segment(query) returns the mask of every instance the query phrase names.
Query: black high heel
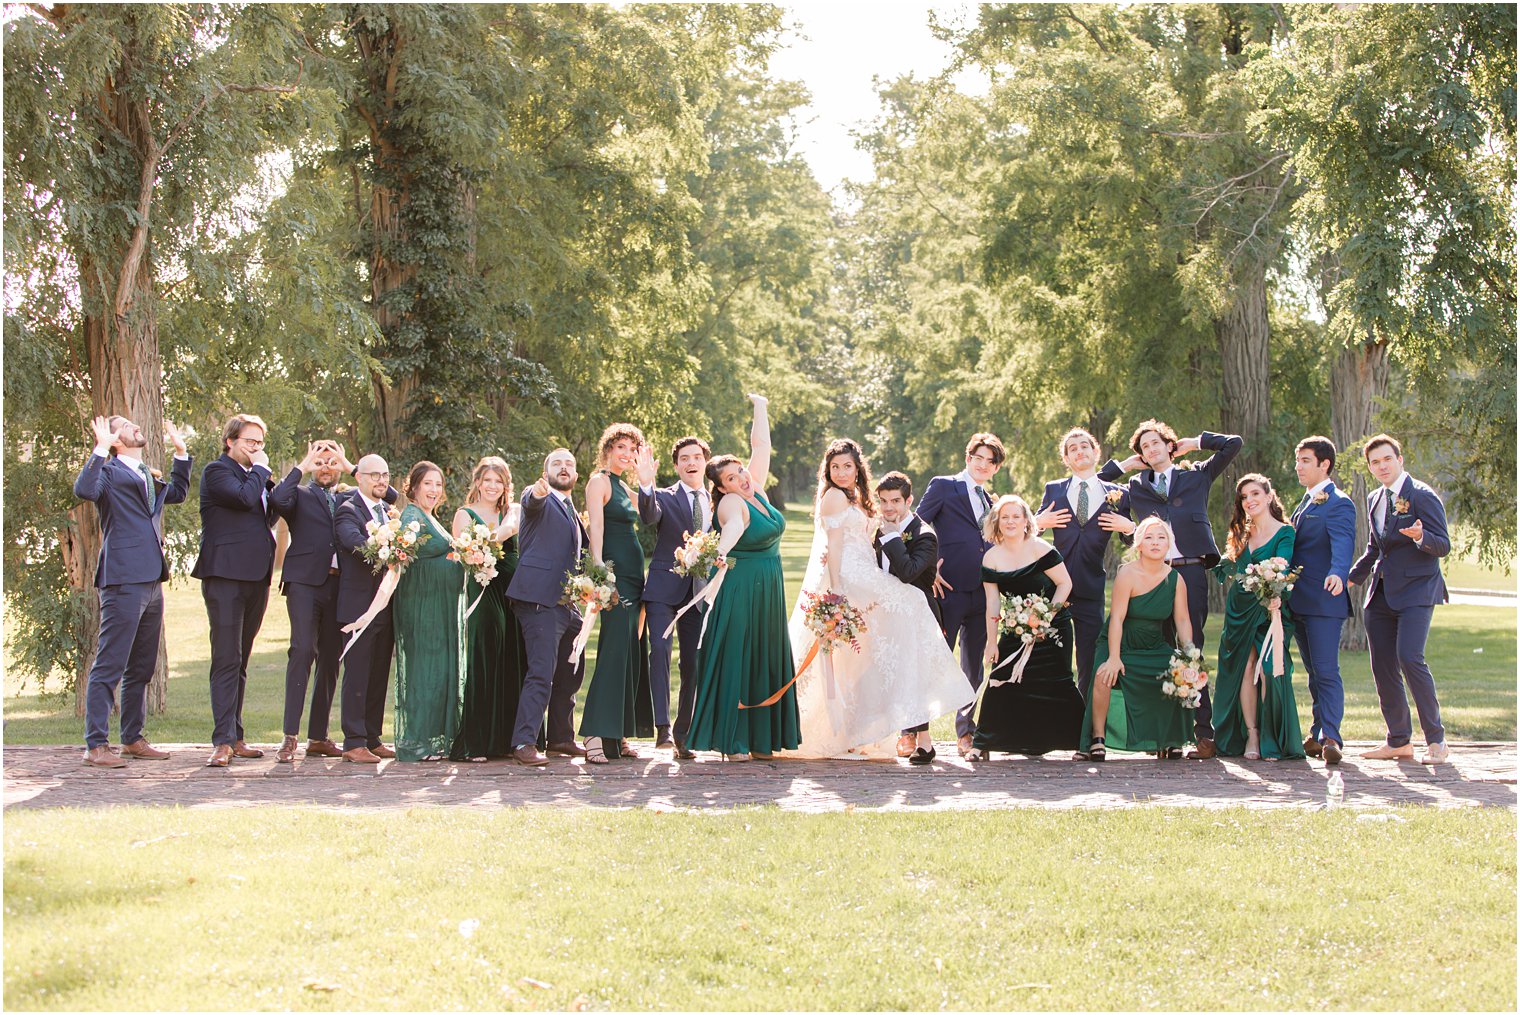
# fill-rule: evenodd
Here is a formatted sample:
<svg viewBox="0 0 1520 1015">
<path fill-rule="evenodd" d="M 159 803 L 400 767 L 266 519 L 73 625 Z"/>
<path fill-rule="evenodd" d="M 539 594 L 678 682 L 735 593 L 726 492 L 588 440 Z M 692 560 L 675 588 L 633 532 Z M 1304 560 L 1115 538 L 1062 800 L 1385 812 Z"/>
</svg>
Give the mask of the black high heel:
<svg viewBox="0 0 1520 1015">
<path fill-rule="evenodd" d="M 933 762 L 937 755 L 936 749 L 932 747 L 926 751 L 920 747 L 916 747 L 908 759 L 910 764 L 916 766 L 922 766 L 927 765 Z"/>
<path fill-rule="evenodd" d="M 1086 753 L 1087 760 L 1095 762 L 1106 762 L 1106 749 L 1104 737 L 1094 737 L 1091 741 L 1088 749 Z"/>
</svg>

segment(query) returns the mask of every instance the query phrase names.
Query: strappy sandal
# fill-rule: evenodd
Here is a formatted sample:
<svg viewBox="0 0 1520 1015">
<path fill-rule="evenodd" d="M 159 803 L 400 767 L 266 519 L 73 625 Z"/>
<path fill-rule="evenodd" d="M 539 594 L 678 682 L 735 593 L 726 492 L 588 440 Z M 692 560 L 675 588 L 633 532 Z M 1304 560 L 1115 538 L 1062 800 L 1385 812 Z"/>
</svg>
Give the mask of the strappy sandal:
<svg viewBox="0 0 1520 1015">
<path fill-rule="evenodd" d="M 1258 749 L 1257 751 L 1245 751 L 1242 757 L 1246 760 L 1254 761 L 1261 760 L 1261 754 Z M 1259 727 L 1247 727 L 1248 734 L 1259 734 Z"/>
<path fill-rule="evenodd" d="M 640 759 L 644 756 L 637 752 L 627 739 L 621 739 L 619 743 L 619 756 L 624 758 L 635 759 Z"/>
<path fill-rule="evenodd" d="M 1106 762 L 1106 749 L 1104 737 L 1094 737 L 1091 741 L 1088 749 L 1086 753 L 1086 760 L 1097 762 Z"/>
<path fill-rule="evenodd" d="M 722 755 L 725 761 L 730 762 L 751 762 L 752 756 L 748 753 L 725 754 Z"/>
<path fill-rule="evenodd" d="M 978 763 L 986 760 L 986 753 L 980 749 L 973 747 L 966 752 L 964 759 L 970 763 Z"/>
<path fill-rule="evenodd" d="M 586 763 L 600 765 L 609 763 L 602 746 L 602 737 L 588 737 L 584 739 L 585 759 Z"/>
</svg>

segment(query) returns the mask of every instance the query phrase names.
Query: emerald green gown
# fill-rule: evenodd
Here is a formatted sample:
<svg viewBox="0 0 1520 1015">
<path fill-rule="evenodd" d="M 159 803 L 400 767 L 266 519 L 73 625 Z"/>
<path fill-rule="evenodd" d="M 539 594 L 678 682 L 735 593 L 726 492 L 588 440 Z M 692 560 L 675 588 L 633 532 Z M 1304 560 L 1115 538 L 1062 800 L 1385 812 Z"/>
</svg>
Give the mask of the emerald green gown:
<svg viewBox="0 0 1520 1015">
<path fill-rule="evenodd" d="M 1153 589 L 1130 600 L 1123 624 L 1120 656 L 1125 668 L 1111 692 L 1104 736 L 1108 751 L 1153 752 L 1193 742 L 1194 710 L 1184 709 L 1176 698 L 1164 695 L 1159 675 L 1167 670 L 1174 647 L 1164 634 L 1164 625 L 1172 617 L 1179 575 L 1173 570 Z M 1092 708 L 1095 695 L 1090 693 L 1083 713 L 1079 751 L 1088 751 L 1092 736 Z M 1105 622 L 1095 653 L 1094 671 L 1109 659 L 1108 626 Z"/>
<path fill-rule="evenodd" d="M 518 540 L 515 535 L 502 543 L 503 555 L 497 563 L 497 576 L 486 586 L 467 578 L 466 599 L 477 604 L 467 621 L 467 674 L 464 687 L 462 713 L 449 758 L 459 761 L 475 757 L 506 757 L 513 752 L 512 736 L 521 688 L 527 665 L 524 637 L 516 617 L 508 607 L 506 590 L 516 570 L 519 554 Z M 464 508 L 476 524 L 490 524 L 469 508 Z"/>
<path fill-rule="evenodd" d="M 647 639 L 639 630 L 644 577 L 644 557 L 637 533 L 638 516 L 622 480 L 607 472 L 612 490 L 603 511 L 602 560 L 613 567 L 620 602 L 599 616 L 596 663 L 585 696 L 579 735 L 604 738 L 603 750 L 608 759 L 618 756 L 618 740 L 640 733 L 636 705 L 641 686 L 641 676 L 647 673 Z M 648 694 L 646 677 L 643 683 L 644 693 Z"/>
<path fill-rule="evenodd" d="M 417 761 L 430 756 L 447 756 L 457 732 L 462 688 L 466 671 L 464 621 L 464 567 L 448 557 L 452 545 L 447 531 L 414 505 L 407 505 L 400 518 L 403 527 L 415 519 L 422 523 L 421 531 L 431 537 L 419 544 L 416 558 L 399 581 L 393 600 L 393 620 L 396 637 L 395 749 L 398 761 Z"/>
<path fill-rule="evenodd" d="M 797 748 L 801 742 L 795 685 L 771 706 L 739 710 L 739 703 L 758 704 L 795 677 L 795 670 L 788 627 L 789 609 L 785 593 L 779 543 L 786 524 L 783 516 L 757 491 L 746 528 L 728 556 L 734 563 L 710 610 L 699 659 L 693 721 L 685 744 L 692 750 L 716 750 L 727 754 L 766 753 Z"/>
<path fill-rule="evenodd" d="M 1271 676 L 1270 653 L 1264 649 L 1270 626 L 1270 613 L 1254 593 L 1246 592 L 1237 580 L 1229 585 L 1217 672 L 1213 676 L 1213 703 L 1216 746 L 1220 755 L 1239 756 L 1245 752 L 1247 731 L 1239 700 L 1242 682 L 1248 679 L 1245 671 L 1253 649 L 1264 656 L 1266 696 L 1258 699 L 1258 727 L 1261 758 L 1303 759 L 1302 736 L 1292 685 L 1292 656 L 1288 648 L 1293 636 L 1293 622 L 1287 606 L 1291 592 L 1283 597 L 1282 622 L 1284 632 L 1283 675 Z M 1237 560 L 1223 560 L 1213 571 L 1225 583 L 1242 574 L 1247 566 L 1274 557 L 1293 560 L 1295 529 L 1285 524 L 1259 550 L 1245 550 Z"/>
</svg>

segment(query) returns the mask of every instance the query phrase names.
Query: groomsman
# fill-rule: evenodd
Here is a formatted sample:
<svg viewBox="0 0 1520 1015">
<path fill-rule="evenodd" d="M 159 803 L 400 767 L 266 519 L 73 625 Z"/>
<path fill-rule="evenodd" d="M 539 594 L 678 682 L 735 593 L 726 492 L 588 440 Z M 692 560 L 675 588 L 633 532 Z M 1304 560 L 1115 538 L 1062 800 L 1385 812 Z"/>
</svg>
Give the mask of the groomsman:
<svg viewBox="0 0 1520 1015">
<path fill-rule="evenodd" d="M 1069 605 L 1074 623 L 1075 657 L 1079 691 L 1085 699 L 1093 676 L 1095 648 L 1103 627 L 1106 578 L 1104 556 L 1112 533 L 1118 532 L 1126 542 L 1136 526 L 1129 516 L 1129 494 L 1121 487 L 1097 478 L 1098 442 L 1085 428 L 1075 427 L 1061 437 L 1058 452 L 1071 477 L 1046 483 L 1035 523 L 1043 531 L 1049 531 L 1051 541 L 1065 561 L 1073 582 Z"/>
<path fill-rule="evenodd" d="M 913 497 L 911 480 L 902 472 L 892 471 L 881 477 L 876 484 L 875 490 L 882 523 L 872 542 L 878 566 L 901 582 L 920 588 L 937 623 L 942 623 L 942 614 L 934 589 L 939 548 L 936 532 L 912 511 Z M 926 765 L 933 759 L 927 750 L 917 750 L 917 734 L 929 731 L 928 722 L 902 730 L 897 745 L 897 756 L 909 758 L 911 764 Z"/>
<path fill-rule="evenodd" d="M 545 458 L 543 475 L 521 495 L 520 561 L 506 593 L 522 628 L 527 651 L 527 670 L 520 696 L 513 736 L 513 756 L 520 764 L 537 767 L 548 762 L 536 746 L 537 734 L 547 715 L 548 753 L 566 756 L 585 756 L 585 751 L 574 742 L 573 713 L 576 694 L 583 680 L 583 666 L 569 661 L 581 618 L 573 606 L 559 604 L 567 574 L 576 571 L 583 550 L 589 545 L 589 537 L 570 497 L 578 476 L 575 460 L 570 451 L 559 447 Z"/>
<path fill-rule="evenodd" d="M 148 440 L 138 426 L 120 415 L 93 419 L 94 451 L 74 483 L 75 497 L 95 503 L 102 536 L 96 576 L 100 612 L 97 648 L 87 683 L 84 765 L 117 769 L 127 763 L 109 747 L 109 719 L 121 685 L 121 753 L 126 757 L 158 761 L 170 755 L 151 746 L 144 735 L 147 690 L 157 663 L 163 623 L 162 584 L 170 575 L 163 549 L 162 514 L 165 504 L 183 502 L 187 496 L 191 462 L 181 433 L 170 423 L 164 424 L 175 453 L 170 481 L 166 484 L 141 459 Z"/>
<path fill-rule="evenodd" d="M 344 739 L 341 751 L 346 762 L 374 765 L 396 753 L 382 742 L 386 697 L 394 646 L 394 629 L 390 604 L 377 614 L 344 655 L 340 715 Z M 367 523 L 388 521 L 391 503 L 396 499 L 386 460 L 375 454 L 363 455 L 354 471 L 358 489 L 337 504 L 334 516 L 335 539 L 338 547 L 339 583 L 335 611 L 339 628 L 354 623 L 369 609 L 383 579 L 385 568 L 378 573 L 360 552 L 368 538 Z"/>
<path fill-rule="evenodd" d="M 1385 743 L 1362 755 L 1373 759 L 1412 759 L 1410 711 L 1403 687 L 1406 681 L 1413 696 L 1427 746 L 1421 761 L 1431 765 L 1449 760 L 1434 679 L 1423 657 L 1434 606 L 1447 602 L 1447 591 L 1438 562 L 1450 549 L 1443 503 L 1433 489 L 1406 474 L 1400 443 L 1385 433 L 1369 439 L 1363 451 L 1370 472 L 1381 486 L 1369 495 L 1368 513 L 1370 533 L 1367 549 L 1350 571 L 1349 582 L 1366 586 L 1364 617 L 1375 684 L 1388 733 Z"/>
<path fill-rule="evenodd" d="M 340 576 L 336 529 L 336 512 L 340 502 L 354 496 L 353 491 L 335 492 L 339 477 L 355 471 L 339 444 L 331 440 L 310 443 L 306 455 L 269 494 L 275 512 L 286 521 L 290 534 L 281 574 L 281 593 L 286 599 L 291 631 L 285 685 L 283 740 L 275 759 L 283 764 L 294 761 L 306 690 L 315 661 L 317 674 L 312 694 L 306 755 L 340 758 L 342 750 L 329 739 L 330 710 L 337 686 L 342 638 L 336 610 Z M 395 491 L 387 489 L 386 503 L 395 501 Z M 300 486 L 302 475 L 311 475 L 311 483 Z"/>
<path fill-rule="evenodd" d="M 1312 707 L 1312 727 L 1303 745 L 1307 757 L 1322 757 L 1327 765 L 1338 764 L 1344 752 L 1339 726 L 1343 715 L 1344 695 L 1338 661 L 1343 622 L 1350 614 L 1350 599 L 1346 589 L 1355 542 L 1355 508 L 1351 498 L 1337 488 L 1331 477 L 1338 452 L 1332 440 L 1318 435 L 1304 438 L 1295 447 L 1295 472 L 1305 492 L 1290 521 L 1295 530 L 1294 554 L 1289 566 L 1303 569 L 1292 596 L 1294 635 L 1307 675 Z"/>
<path fill-rule="evenodd" d="M 222 432 L 224 453 L 204 468 L 200 485 L 201 549 L 191 575 L 200 580 L 210 622 L 211 655 L 210 681 L 214 748 L 206 767 L 227 767 L 231 758 L 262 758 L 263 752 L 245 745 L 242 712 L 250 655 L 267 606 L 274 552 L 273 513 L 269 495 L 273 485 L 264 446 L 268 429 L 260 417 L 241 413 L 229 419 Z"/>
<path fill-rule="evenodd" d="M 714 512 L 702 478 L 711 452 L 708 443 L 695 436 L 684 436 L 675 442 L 671 452 L 678 480 L 667 488 L 654 489 L 658 466 L 647 444 L 641 452 L 637 468 L 640 491 L 638 509 L 642 523 L 656 527 L 656 540 L 643 593 L 647 628 L 651 641 L 650 674 L 658 747 L 672 746 L 676 759 L 691 760 L 697 756 L 684 746 L 694 710 L 697 649 L 704 606 L 687 612 L 677 623 L 680 657 L 680 684 L 677 715 L 672 738 L 669 715 L 671 638 L 664 634 L 676 612 L 690 601 L 705 583 L 674 573 L 675 553 L 683 544 L 686 533 L 712 531 Z"/>
<path fill-rule="evenodd" d="M 993 500 L 985 487 L 1007 457 L 1003 444 L 993 433 L 975 433 L 967 443 L 964 471 L 954 476 L 938 476 L 931 479 L 916 514 L 936 530 L 943 557 L 942 577 L 936 579 L 936 590 L 942 594 L 941 619 L 947 642 L 953 650 L 959 638 L 962 669 L 973 689 L 979 688 L 982 680 L 982 658 L 986 640 L 985 597 L 981 580 L 981 558 L 990 545 L 983 540 L 981 523 Z M 973 724 L 970 703 L 957 713 L 958 751 L 963 758 L 972 747 Z"/>
<path fill-rule="evenodd" d="M 1170 524 L 1174 537 L 1169 562 L 1185 583 L 1194 643 L 1201 649 L 1205 643 L 1205 625 L 1207 620 L 1209 571 L 1220 559 L 1208 515 L 1208 503 L 1212 485 L 1241 450 L 1244 441 L 1238 436 L 1203 432 L 1197 437 L 1179 439 L 1169 425 L 1152 418 L 1138 425 L 1129 444 L 1134 454 L 1122 462 L 1108 461 L 1098 473 L 1100 479 L 1114 483 L 1127 471 L 1142 470 L 1128 482 L 1131 510 L 1137 519 L 1158 515 Z M 1216 757 L 1209 690 L 1205 688 L 1195 716 L 1196 757 L 1204 759 Z M 1198 449 L 1215 452 L 1197 466 L 1175 460 Z"/>
</svg>

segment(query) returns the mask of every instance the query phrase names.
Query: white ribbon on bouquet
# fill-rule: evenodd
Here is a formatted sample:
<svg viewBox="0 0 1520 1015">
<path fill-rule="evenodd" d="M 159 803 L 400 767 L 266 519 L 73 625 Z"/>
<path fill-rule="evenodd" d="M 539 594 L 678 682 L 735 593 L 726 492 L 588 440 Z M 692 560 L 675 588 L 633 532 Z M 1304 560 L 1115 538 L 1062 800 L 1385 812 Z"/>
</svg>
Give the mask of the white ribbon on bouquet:
<svg viewBox="0 0 1520 1015">
<path fill-rule="evenodd" d="M 731 562 L 729 567 L 719 567 L 710 582 L 685 605 L 675 615 L 663 634 L 664 638 L 669 639 L 682 615 L 704 602 L 710 604 L 714 602 L 728 572 L 736 562 Z M 704 613 L 698 648 L 701 647 L 712 611 L 710 609 Z"/>
<path fill-rule="evenodd" d="M 340 655 L 340 661 L 372 622 L 378 614 L 387 607 L 401 578 L 395 568 L 388 568 L 369 607 L 357 620 L 342 628 L 342 632 L 352 634 Z"/>
</svg>

